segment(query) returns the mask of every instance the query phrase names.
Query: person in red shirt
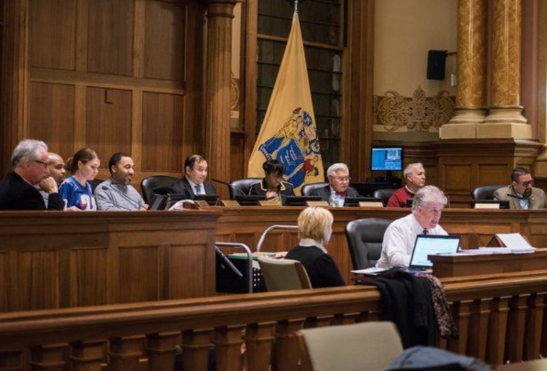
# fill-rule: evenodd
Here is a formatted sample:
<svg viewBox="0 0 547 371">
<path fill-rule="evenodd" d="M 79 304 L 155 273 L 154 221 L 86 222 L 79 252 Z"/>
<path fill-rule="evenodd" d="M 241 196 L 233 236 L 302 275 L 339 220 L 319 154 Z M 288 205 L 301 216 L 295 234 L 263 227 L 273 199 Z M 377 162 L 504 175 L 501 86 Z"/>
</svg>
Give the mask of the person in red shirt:
<svg viewBox="0 0 547 371">
<path fill-rule="evenodd" d="M 425 185 L 426 177 L 426 171 L 421 163 L 410 163 L 404 170 L 403 174 L 406 182 L 405 186 L 395 191 L 389 199 L 386 207 L 407 207 L 407 201 L 413 199 L 416 192 Z"/>
</svg>

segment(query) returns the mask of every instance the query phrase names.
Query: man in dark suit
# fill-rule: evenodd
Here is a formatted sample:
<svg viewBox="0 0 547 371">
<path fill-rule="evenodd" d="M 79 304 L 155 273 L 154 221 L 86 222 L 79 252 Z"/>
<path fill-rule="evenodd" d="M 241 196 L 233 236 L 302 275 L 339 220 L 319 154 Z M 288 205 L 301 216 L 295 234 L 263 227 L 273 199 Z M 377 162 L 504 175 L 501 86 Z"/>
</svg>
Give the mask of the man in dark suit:
<svg viewBox="0 0 547 371">
<path fill-rule="evenodd" d="M 350 181 L 349 170 L 346 164 L 342 163 L 335 163 L 328 168 L 327 175 L 329 181 L 329 185 L 312 191 L 311 196 L 321 196 L 323 200 L 328 201 L 331 206 L 344 206 L 344 198 L 350 198 L 359 197 L 358 192 L 353 188 L 349 186 Z"/>
<path fill-rule="evenodd" d="M 206 160 L 202 156 L 194 154 L 190 156 L 185 160 L 184 169 L 185 174 L 180 181 L 176 183 L 169 189 L 168 193 L 177 194 L 184 194 L 186 199 L 192 199 L 197 195 L 217 195 L 216 191 L 213 185 L 209 182 L 205 181 L 207 177 L 208 165 Z"/>
<path fill-rule="evenodd" d="M 510 209 L 522 210 L 523 209 L 543 209 L 547 208 L 546 194 L 542 189 L 534 187 L 534 180 L 529 171 L 522 167 L 517 167 L 513 169 L 511 176 L 512 184 L 506 187 L 500 188 L 494 192 L 494 200 L 505 200 L 509 201 Z"/>
<path fill-rule="evenodd" d="M 19 142 L 11 157 L 13 172 L 7 174 L 0 184 L 0 210 L 64 210 L 64 202 L 58 191 L 58 187 L 55 180 L 51 177 L 48 166 L 49 164 L 48 147 L 44 142 L 30 139 Z M 35 186 L 37 185 L 49 195 L 49 201 L 47 207 L 39 190 Z"/>
</svg>

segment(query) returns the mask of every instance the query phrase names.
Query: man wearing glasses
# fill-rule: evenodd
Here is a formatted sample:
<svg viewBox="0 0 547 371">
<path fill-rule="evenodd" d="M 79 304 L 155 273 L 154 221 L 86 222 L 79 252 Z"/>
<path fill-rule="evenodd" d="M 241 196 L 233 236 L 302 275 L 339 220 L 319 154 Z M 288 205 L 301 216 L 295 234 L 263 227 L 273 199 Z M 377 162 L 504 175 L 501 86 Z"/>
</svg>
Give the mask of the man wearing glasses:
<svg viewBox="0 0 547 371">
<path fill-rule="evenodd" d="M 321 196 L 323 200 L 328 201 L 330 206 L 344 206 L 344 198 L 352 198 L 359 197 L 358 192 L 353 188 L 349 186 L 351 179 L 349 175 L 349 170 L 346 164 L 342 163 L 336 163 L 328 167 L 327 174 L 329 185 L 315 190 L 309 195 L 314 196 Z"/>
<path fill-rule="evenodd" d="M 64 201 L 58 193 L 58 187 L 55 180 L 50 176 L 49 165 L 48 147 L 44 142 L 30 139 L 19 142 L 12 155 L 11 160 L 14 171 L 7 174 L 5 178 L 0 182 L 0 210 L 64 210 Z M 49 194 L 49 201 L 47 207 L 39 190 L 34 187 L 38 184 L 42 190 Z"/>
<path fill-rule="evenodd" d="M 533 187 L 534 181 L 529 171 L 522 167 L 517 167 L 513 169 L 511 176 L 512 182 L 510 186 L 497 189 L 494 193 L 494 200 L 505 200 L 509 201 L 510 209 L 544 209 L 547 207 L 546 202 L 546 195 L 544 191 L 538 188 Z"/>
</svg>

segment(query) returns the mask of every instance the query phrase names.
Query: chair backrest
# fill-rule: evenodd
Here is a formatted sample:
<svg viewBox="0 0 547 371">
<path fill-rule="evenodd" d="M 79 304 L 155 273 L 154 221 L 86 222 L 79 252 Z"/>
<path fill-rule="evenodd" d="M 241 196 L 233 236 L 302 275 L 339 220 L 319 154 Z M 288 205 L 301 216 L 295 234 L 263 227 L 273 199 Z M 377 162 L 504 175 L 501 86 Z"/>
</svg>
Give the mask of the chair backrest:
<svg viewBox="0 0 547 371">
<path fill-rule="evenodd" d="M 301 192 L 302 196 L 311 196 L 313 191 L 319 188 L 322 188 L 328 185 L 329 183 L 324 182 L 322 183 L 313 183 L 304 185 L 301 189 Z"/>
<path fill-rule="evenodd" d="M 387 206 L 388 201 L 391 196 L 397 189 L 393 188 L 389 189 L 379 189 L 375 191 L 374 190 L 373 197 L 381 199 L 384 207 Z"/>
<path fill-rule="evenodd" d="M 363 323 L 324 327 L 300 330 L 296 333 L 302 357 L 302 364 L 307 371 L 324 371 L 339 370 L 350 371 L 379 370 L 386 369 L 394 359 L 402 353 L 403 349 L 400 337 L 393 322 L 365 322 Z"/>
<path fill-rule="evenodd" d="M 471 195 L 473 200 L 493 200 L 493 197 L 494 193 L 497 189 L 507 187 L 506 183 L 505 185 L 501 184 L 502 185 L 488 185 L 477 187 L 473 190 Z"/>
<path fill-rule="evenodd" d="M 95 179 L 88 182 L 90 183 L 92 190 L 92 192 L 94 192 L 98 185 L 105 181 L 104 180 L 95 178 Z"/>
<path fill-rule="evenodd" d="M 259 257 L 258 260 L 265 283 L 267 291 L 281 291 L 288 290 L 307 289 L 311 288 L 311 283 L 304 267 L 299 261 L 287 259 L 275 259 L 267 257 Z"/>
<path fill-rule="evenodd" d="M 391 222 L 390 220 L 377 218 L 366 218 L 353 221 L 347 224 L 346 229 L 346 236 L 354 270 L 373 267 L 380 258 L 384 233 Z"/>
<path fill-rule="evenodd" d="M 154 194 L 158 194 L 165 195 L 168 191 L 171 186 L 180 180 L 180 178 L 172 177 L 170 176 L 157 175 L 144 178 L 141 182 L 141 186 L 142 194 L 144 201 L 149 205 L 153 199 Z"/>
<path fill-rule="evenodd" d="M 234 180 L 230 183 L 229 192 L 231 200 L 234 200 L 236 195 L 248 195 L 250 189 L 253 184 L 261 182 L 263 178 L 244 178 L 242 179 Z"/>
</svg>

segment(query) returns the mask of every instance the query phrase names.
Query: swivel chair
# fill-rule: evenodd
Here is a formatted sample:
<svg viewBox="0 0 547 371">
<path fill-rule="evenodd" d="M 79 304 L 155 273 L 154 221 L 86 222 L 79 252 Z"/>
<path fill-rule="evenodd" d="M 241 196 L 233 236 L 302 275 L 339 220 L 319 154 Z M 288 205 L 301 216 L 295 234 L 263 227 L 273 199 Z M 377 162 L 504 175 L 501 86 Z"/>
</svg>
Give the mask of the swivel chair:
<svg viewBox="0 0 547 371">
<path fill-rule="evenodd" d="M 395 358 L 403 352 L 402 342 L 393 322 L 365 322 L 363 323 L 313 328 L 298 330 L 296 333 L 302 357 L 303 371 L 319 371 L 342 370 L 346 371 L 381 370 L 386 369 Z"/>
<path fill-rule="evenodd" d="M 313 191 L 317 189 L 322 188 L 328 185 L 329 183 L 324 182 L 322 183 L 316 183 L 308 184 L 304 185 L 301 189 L 301 192 L 302 196 L 311 196 Z"/>
<path fill-rule="evenodd" d="M 244 179 L 233 180 L 230 184 L 229 188 L 230 200 L 234 200 L 236 195 L 248 195 L 252 185 L 258 183 L 262 181 L 262 178 L 242 178 Z"/>
<path fill-rule="evenodd" d="M 154 194 L 166 195 L 171 186 L 180 180 L 180 178 L 171 177 L 171 176 L 156 175 L 144 178 L 141 182 L 141 186 L 142 194 L 145 203 L 150 204 L 154 198 Z"/>
<path fill-rule="evenodd" d="M 386 207 L 389 199 L 391 196 L 396 190 L 395 188 L 390 188 L 392 189 L 379 189 L 375 191 L 374 190 L 373 197 L 381 199 L 382 201 L 383 206 Z"/>
<path fill-rule="evenodd" d="M 347 224 L 346 229 L 346 236 L 354 270 L 369 268 L 375 266 L 381 255 L 382 245 L 384 233 L 391 222 L 390 220 L 377 218 L 366 218 L 353 221 Z"/>
<path fill-rule="evenodd" d="M 493 200 L 494 192 L 498 189 L 503 188 L 508 186 L 506 185 L 501 184 L 503 185 L 488 185 L 477 187 L 472 191 L 471 195 L 473 200 Z"/>
</svg>

